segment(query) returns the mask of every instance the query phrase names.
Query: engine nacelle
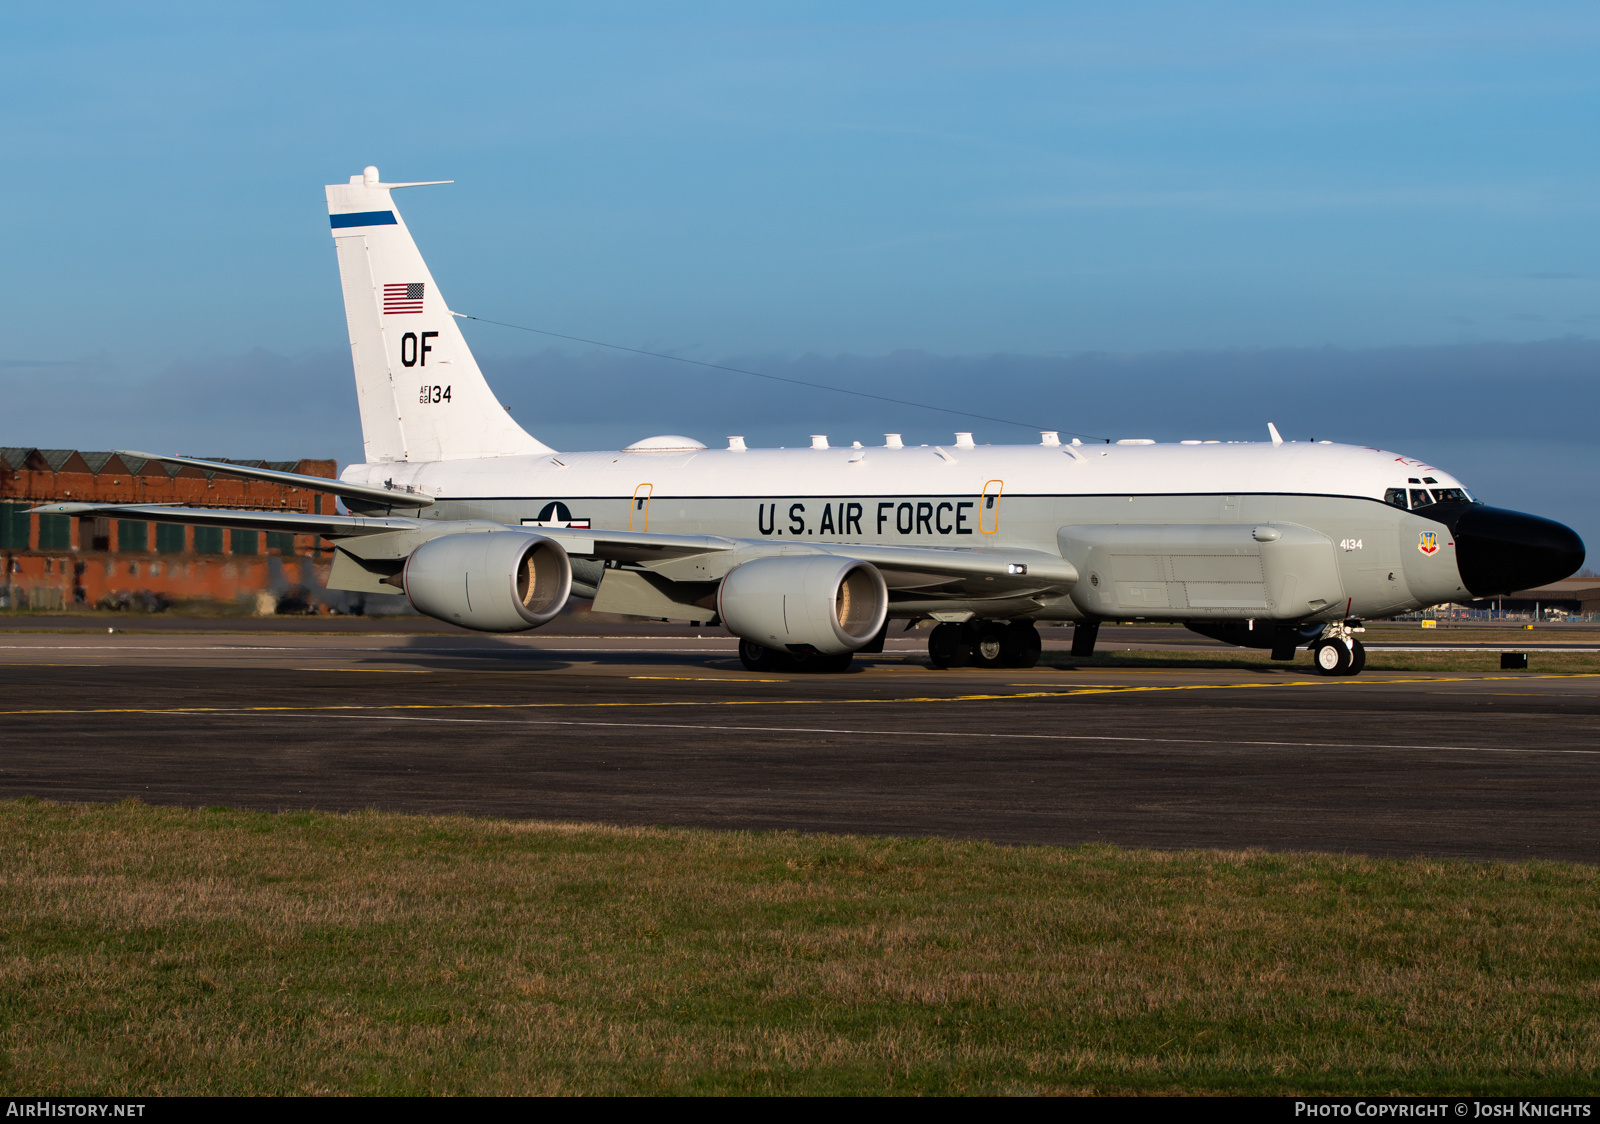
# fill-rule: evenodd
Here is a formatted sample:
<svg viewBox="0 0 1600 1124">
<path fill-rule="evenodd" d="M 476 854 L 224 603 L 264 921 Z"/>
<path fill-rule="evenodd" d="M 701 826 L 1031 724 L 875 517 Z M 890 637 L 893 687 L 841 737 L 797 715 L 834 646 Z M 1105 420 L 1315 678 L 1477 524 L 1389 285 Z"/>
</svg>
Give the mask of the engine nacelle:
<svg viewBox="0 0 1600 1124">
<path fill-rule="evenodd" d="M 407 559 L 402 575 L 403 588 L 413 606 L 422 613 L 451 623 L 486 632 L 521 632 L 548 623 L 561 611 L 570 595 L 572 577 L 571 564 L 563 548 L 554 541 L 535 535 L 511 531 L 446 535 L 423 543 Z"/>
<path fill-rule="evenodd" d="M 777 651 L 832 655 L 857 650 L 870 642 L 885 624 L 889 597 L 882 574 L 868 562 L 831 555 L 791 555 L 756 559 L 738 566 L 723 579 L 717 595 L 717 612 L 728 629 L 741 638 Z"/>
</svg>

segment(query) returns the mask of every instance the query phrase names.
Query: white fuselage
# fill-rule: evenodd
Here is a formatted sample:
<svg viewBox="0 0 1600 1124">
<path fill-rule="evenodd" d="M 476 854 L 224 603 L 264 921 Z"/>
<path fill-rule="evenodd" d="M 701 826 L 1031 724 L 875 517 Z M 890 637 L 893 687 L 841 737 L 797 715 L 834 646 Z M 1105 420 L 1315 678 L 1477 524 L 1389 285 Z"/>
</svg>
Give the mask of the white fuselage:
<svg viewBox="0 0 1600 1124">
<path fill-rule="evenodd" d="M 1379 616 L 1448 600 L 1464 593 L 1449 542 L 1424 555 L 1415 548 L 1420 527 L 1439 527 L 1383 500 L 1425 475 L 1431 487 L 1460 488 L 1456 479 L 1415 459 L 1376 449 L 1335 444 L 1286 442 L 1122 445 L 938 446 L 589 452 L 353 465 L 342 476 L 349 481 L 417 491 L 436 500 L 421 517 L 490 519 L 510 525 L 586 525 L 603 529 L 719 535 L 742 539 L 964 548 L 1017 547 L 1064 555 L 1073 525 L 1288 523 L 1312 528 L 1336 544 L 1344 598 L 1337 612 Z M 1128 603 L 1114 610 L 1151 619 L 1214 617 L 1179 605 Z M 1038 616 L 1075 619 L 1082 611 L 1066 599 Z"/>
</svg>

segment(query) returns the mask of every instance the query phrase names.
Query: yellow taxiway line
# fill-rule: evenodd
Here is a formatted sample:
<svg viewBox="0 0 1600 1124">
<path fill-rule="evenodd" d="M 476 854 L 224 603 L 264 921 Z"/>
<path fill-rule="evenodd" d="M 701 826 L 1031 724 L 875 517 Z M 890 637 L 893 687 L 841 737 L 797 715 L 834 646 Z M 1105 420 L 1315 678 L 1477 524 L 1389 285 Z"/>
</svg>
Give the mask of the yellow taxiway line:
<svg viewBox="0 0 1600 1124">
<path fill-rule="evenodd" d="M 928 704 L 988 701 L 999 702 L 1041 698 L 1065 698 L 1094 695 L 1151 693 L 1177 691 L 1255 689 L 1290 687 L 1380 686 L 1431 683 L 1465 683 L 1551 679 L 1597 678 L 1600 673 L 1556 673 L 1543 675 L 1432 677 L 1428 678 L 1377 680 L 1299 680 L 1279 683 L 1201 684 L 1158 686 L 1088 686 L 1063 690 L 1001 694 L 989 693 L 948 696 L 837 699 L 823 698 L 793 699 L 677 700 L 595 702 L 423 703 L 184 707 L 60 708 L 2 710 L 0 716 L 88 715 L 93 714 L 283 713 L 577 709 L 687 707 L 692 706 L 717 707 L 836 705 Z"/>
</svg>

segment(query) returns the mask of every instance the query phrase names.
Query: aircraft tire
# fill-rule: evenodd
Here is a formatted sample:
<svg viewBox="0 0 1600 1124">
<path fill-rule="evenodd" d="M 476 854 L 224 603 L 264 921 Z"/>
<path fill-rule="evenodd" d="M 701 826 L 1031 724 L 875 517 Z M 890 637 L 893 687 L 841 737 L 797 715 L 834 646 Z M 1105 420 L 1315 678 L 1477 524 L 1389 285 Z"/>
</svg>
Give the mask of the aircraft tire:
<svg viewBox="0 0 1600 1124">
<path fill-rule="evenodd" d="M 933 667 L 940 669 L 966 667 L 972 658 L 972 645 L 966 627 L 956 624 L 945 623 L 937 625 L 931 632 L 928 640 L 929 658 Z"/>
<path fill-rule="evenodd" d="M 1366 658 L 1365 646 L 1359 641 L 1352 641 L 1353 648 L 1350 669 L 1344 674 L 1352 676 L 1360 674 L 1364 669 Z"/>
<path fill-rule="evenodd" d="M 1035 625 L 1030 621 L 1013 621 L 1006 630 L 1006 641 L 1007 653 L 1005 666 L 1020 669 L 1032 668 L 1037 665 L 1042 649 L 1042 643 Z"/>
<path fill-rule="evenodd" d="M 1010 653 L 1008 627 L 1004 622 L 984 621 L 971 626 L 970 642 L 972 651 L 971 663 L 974 667 L 997 668 L 1009 666 L 1008 659 Z"/>
<path fill-rule="evenodd" d="M 1338 639 L 1326 639 L 1318 642 L 1312 649 L 1314 667 L 1318 674 L 1329 676 L 1340 676 L 1349 674 L 1353 661 L 1353 655 L 1350 647 L 1343 641 Z"/>
<path fill-rule="evenodd" d="M 738 648 L 740 661 L 747 670 L 757 672 L 786 671 L 794 670 L 794 661 L 792 657 L 742 638 Z"/>
</svg>

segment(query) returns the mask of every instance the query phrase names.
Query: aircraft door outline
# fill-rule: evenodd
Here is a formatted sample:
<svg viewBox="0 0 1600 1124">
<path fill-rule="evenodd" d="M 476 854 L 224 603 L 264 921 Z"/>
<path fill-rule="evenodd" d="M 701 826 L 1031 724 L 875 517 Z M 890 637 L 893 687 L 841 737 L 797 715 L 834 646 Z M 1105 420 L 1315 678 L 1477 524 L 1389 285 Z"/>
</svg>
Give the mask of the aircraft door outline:
<svg viewBox="0 0 1600 1124">
<path fill-rule="evenodd" d="M 650 500 L 653 492 L 653 483 L 641 483 L 635 488 L 630 506 L 629 531 L 645 532 L 648 530 Z"/>
<path fill-rule="evenodd" d="M 985 483 L 978 510 L 978 531 L 983 534 L 997 534 L 1000 500 L 1003 493 L 1003 480 L 990 480 Z"/>
</svg>

